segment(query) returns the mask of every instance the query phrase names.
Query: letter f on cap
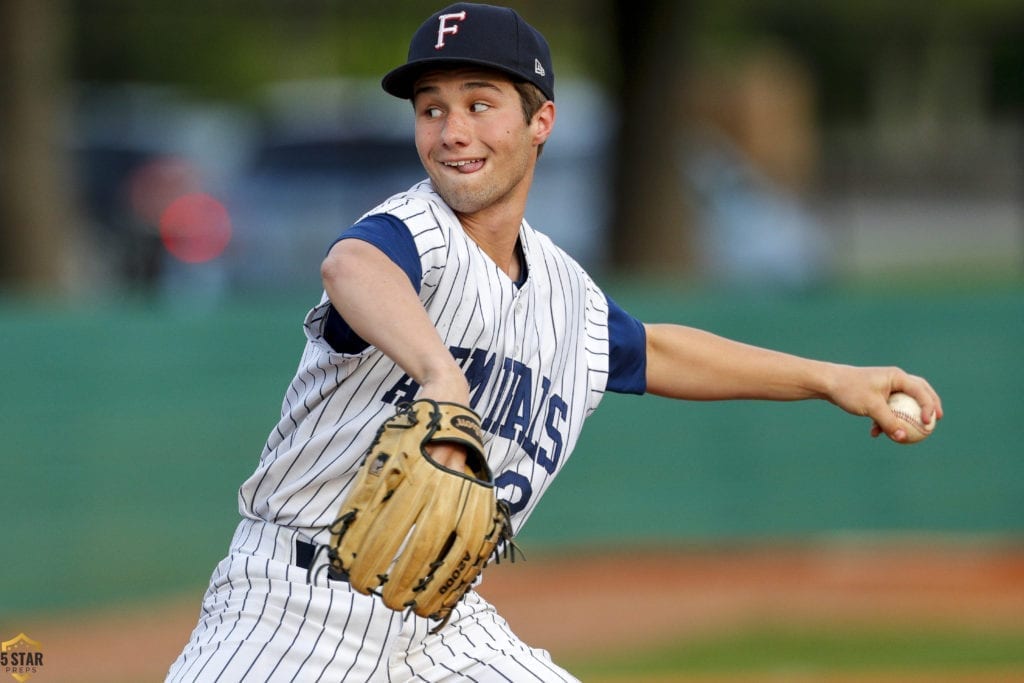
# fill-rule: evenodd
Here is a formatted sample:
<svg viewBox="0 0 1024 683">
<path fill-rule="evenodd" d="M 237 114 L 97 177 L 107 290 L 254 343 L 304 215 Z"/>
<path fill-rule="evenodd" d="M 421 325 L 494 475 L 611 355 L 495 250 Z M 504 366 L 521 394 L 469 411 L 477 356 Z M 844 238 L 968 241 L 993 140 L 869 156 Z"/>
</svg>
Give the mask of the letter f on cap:
<svg viewBox="0 0 1024 683">
<path fill-rule="evenodd" d="M 446 34 L 450 35 L 454 35 L 458 33 L 459 29 L 458 25 L 448 25 L 449 20 L 453 20 L 464 21 L 466 17 L 466 12 L 462 11 L 457 13 L 444 14 L 439 16 L 438 40 L 434 47 L 439 50 L 446 46 L 444 40 Z"/>
</svg>

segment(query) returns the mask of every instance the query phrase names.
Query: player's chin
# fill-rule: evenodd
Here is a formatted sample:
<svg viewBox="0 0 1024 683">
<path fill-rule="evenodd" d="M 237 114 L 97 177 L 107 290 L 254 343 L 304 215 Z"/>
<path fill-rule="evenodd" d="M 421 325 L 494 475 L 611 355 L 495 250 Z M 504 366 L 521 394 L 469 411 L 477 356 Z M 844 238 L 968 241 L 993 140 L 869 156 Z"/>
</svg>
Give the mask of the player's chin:
<svg viewBox="0 0 1024 683">
<path fill-rule="evenodd" d="M 441 179 L 433 178 L 433 184 L 435 190 L 452 210 L 459 214 L 473 214 L 486 208 L 493 202 L 493 198 L 487 188 L 478 188 L 466 183 L 454 183 Z"/>
</svg>

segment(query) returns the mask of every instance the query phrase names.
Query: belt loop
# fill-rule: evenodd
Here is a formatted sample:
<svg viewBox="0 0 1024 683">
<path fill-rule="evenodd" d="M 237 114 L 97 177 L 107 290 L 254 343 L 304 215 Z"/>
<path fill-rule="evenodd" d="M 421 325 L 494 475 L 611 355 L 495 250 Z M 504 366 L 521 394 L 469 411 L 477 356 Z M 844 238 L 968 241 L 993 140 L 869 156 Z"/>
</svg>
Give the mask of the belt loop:
<svg viewBox="0 0 1024 683">
<path fill-rule="evenodd" d="M 316 550 L 316 546 L 295 538 L 294 547 L 294 565 L 300 568 L 308 570 L 313 561 Z"/>
</svg>

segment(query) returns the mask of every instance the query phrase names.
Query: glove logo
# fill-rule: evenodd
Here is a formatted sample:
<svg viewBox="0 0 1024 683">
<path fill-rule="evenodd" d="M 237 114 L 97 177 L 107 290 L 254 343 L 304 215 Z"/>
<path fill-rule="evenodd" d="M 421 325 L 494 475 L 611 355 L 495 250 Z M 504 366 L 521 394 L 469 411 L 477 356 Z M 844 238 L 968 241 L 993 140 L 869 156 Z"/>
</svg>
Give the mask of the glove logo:
<svg viewBox="0 0 1024 683">
<path fill-rule="evenodd" d="M 476 441 L 482 441 L 482 431 L 478 422 L 469 416 L 461 415 L 457 415 L 451 418 L 451 427 L 465 433 L 472 437 Z"/>
<path fill-rule="evenodd" d="M 379 476 L 383 470 L 390 456 L 386 453 L 382 453 L 378 455 L 370 466 L 367 473 L 371 476 Z"/>
</svg>

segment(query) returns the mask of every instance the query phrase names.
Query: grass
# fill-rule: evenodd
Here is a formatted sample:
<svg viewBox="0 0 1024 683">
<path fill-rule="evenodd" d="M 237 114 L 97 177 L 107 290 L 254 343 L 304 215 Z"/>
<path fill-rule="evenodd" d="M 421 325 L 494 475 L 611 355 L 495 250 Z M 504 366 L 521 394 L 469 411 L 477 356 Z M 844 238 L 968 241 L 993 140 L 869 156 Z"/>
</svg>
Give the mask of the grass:
<svg viewBox="0 0 1024 683">
<path fill-rule="evenodd" d="M 571 672 L 584 681 L 684 680 L 687 676 L 725 675 L 764 676 L 773 680 L 785 680 L 788 675 L 819 680 L 830 675 L 865 675 L 885 672 L 890 674 L 939 672 L 1014 671 L 1024 680 L 1024 630 L 1013 633 L 987 633 L 972 631 L 922 631 L 848 630 L 831 628 L 823 630 L 757 629 L 715 638 L 684 642 L 626 656 L 565 662 Z"/>
</svg>

